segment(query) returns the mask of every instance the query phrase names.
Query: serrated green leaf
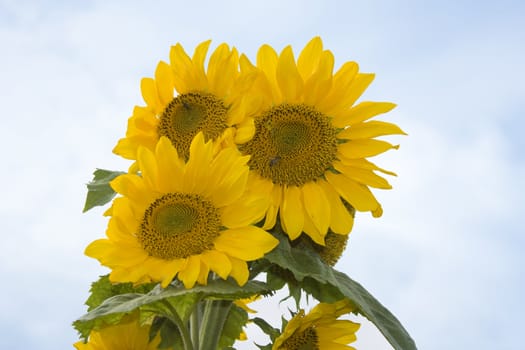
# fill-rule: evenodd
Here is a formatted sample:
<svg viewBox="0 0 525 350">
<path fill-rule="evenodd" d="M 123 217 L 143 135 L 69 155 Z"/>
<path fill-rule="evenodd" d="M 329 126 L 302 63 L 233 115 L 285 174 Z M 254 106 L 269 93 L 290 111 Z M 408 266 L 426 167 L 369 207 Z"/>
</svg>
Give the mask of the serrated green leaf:
<svg viewBox="0 0 525 350">
<path fill-rule="evenodd" d="M 218 348 L 225 350 L 231 347 L 239 337 L 242 332 L 244 327 L 248 321 L 248 313 L 241 308 L 233 304 L 230 308 L 225 322 L 223 328 L 221 335 L 219 339 L 219 344 Z"/>
<path fill-rule="evenodd" d="M 88 191 L 84 207 L 82 212 L 86 212 L 96 206 L 101 206 L 111 201 L 116 194 L 116 193 L 109 185 L 110 181 L 120 175 L 126 173 L 119 171 L 114 171 L 102 169 L 97 169 L 94 173 L 94 177 L 92 181 L 87 184 Z"/>
<path fill-rule="evenodd" d="M 261 318 L 257 317 L 256 318 L 252 318 L 251 321 L 259 327 L 263 332 L 269 336 L 272 342 L 273 343 L 277 337 L 281 334 L 280 330 L 271 326 L 267 321 Z"/>
<path fill-rule="evenodd" d="M 214 280 L 209 282 L 207 286 L 196 286 L 191 289 L 186 289 L 182 286 L 169 286 L 164 289 L 157 286 L 147 293 L 135 293 L 119 294 L 104 300 L 100 305 L 83 316 L 73 323 L 74 326 L 85 339 L 88 336 L 91 330 L 105 324 L 117 324 L 124 315 L 130 313 L 137 309 L 154 313 L 160 315 L 164 312 L 164 308 L 160 306 L 158 302 L 165 300 L 174 306 L 181 319 L 186 320 L 195 304 L 203 298 L 229 300 L 233 300 L 245 298 L 255 295 L 265 295 L 272 292 L 265 283 L 257 281 L 250 281 L 241 287 L 231 280 Z"/>
<path fill-rule="evenodd" d="M 279 246 L 265 256 L 268 261 L 290 271 L 301 284 L 302 288 L 319 300 L 325 302 L 334 302 L 345 297 L 355 304 L 358 313 L 363 315 L 376 326 L 394 348 L 398 350 L 412 350 L 416 349 L 415 343 L 396 317 L 389 311 L 363 287 L 341 272 L 337 271 L 322 261 L 316 252 L 303 246 L 299 247 L 292 247 L 287 238 L 277 226 L 274 230 L 275 235 L 280 241 Z"/>
<path fill-rule="evenodd" d="M 144 294 L 152 290 L 155 284 L 145 284 L 134 287 L 132 283 L 111 283 L 109 280 L 109 275 L 100 276 L 98 281 L 92 283 L 90 290 L 90 295 L 85 303 L 88 307 L 88 312 L 95 308 L 99 306 L 102 302 L 110 297 L 121 294 L 132 293 L 139 293 Z"/>
</svg>

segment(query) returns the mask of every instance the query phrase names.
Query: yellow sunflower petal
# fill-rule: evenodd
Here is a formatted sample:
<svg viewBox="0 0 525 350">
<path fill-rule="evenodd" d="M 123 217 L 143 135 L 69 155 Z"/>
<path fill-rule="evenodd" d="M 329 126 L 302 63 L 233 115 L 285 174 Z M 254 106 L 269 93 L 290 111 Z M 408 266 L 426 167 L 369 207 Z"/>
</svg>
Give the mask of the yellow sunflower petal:
<svg viewBox="0 0 525 350">
<path fill-rule="evenodd" d="M 278 244 L 278 240 L 268 233 L 260 228 L 253 226 L 246 226 L 248 227 L 229 229 L 223 231 L 219 237 L 215 240 L 214 244 L 216 249 L 233 257 L 247 261 L 251 261 L 263 257 L 265 253 L 269 252 Z"/>
<path fill-rule="evenodd" d="M 301 52 L 298 58 L 297 63 L 298 70 L 305 82 L 309 76 L 313 74 L 320 60 L 320 56 L 322 52 L 323 46 L 322 41 L 320 37 L 314 37 L 305 47 Z"/>
<path fill-rule="evenodd" d="M 319 63 L 317 70 L 305 84 L 304 93 L 304 103 L 311 105 L 316 105 L 322 101 L 326 96 L 332 85 L 333 78 L 332 77 L 334 62 L 333 54 L 329 51 L 322 52 L 322 57 Z"/>
<path fill-rule="evenodd" d="M 158 174 L 158 189 L 164 193 L 177 192 L 181 191 L 182 187 L 181 182 L 183 178 L 185 165 L 181 159 L 180 159 L 176 149 L 167 137 L 161 137 L 156 147 L 155 156 L 157 160 Z"/>
<path fill-rule="evenodd" d="M 270 181 L 266 181 L 273 186 L 270 192 L 271 198 L 271 202 L 268 208 L 266 216 L 265 222 L 262 228 L 268 230 L 274 227 L 276 222 L 277 213 L 278 213 L 282 197 L 283 189 L 277 185 L 273 185 Z"/>
<path fill-rule="evenodd" d="M 348 125 L 356 124 L 367 120 L 375 116 L 388 112 L 397 106 L 393 103 L 387 102 L 362 102 L 347 111 L 335 117 L 333 122 L 335 126 L 340 128 L 344 127 Z"/>
<path fill-rule="evenodd" d="M 205 142 L 203 133 L 199 132 L 193 140 L 190 146 L 190 157 L 187 163 L 183 181 L 184 189 L 185 191 L 197 193 L 203 193 L 208 187 L 209 174 L 202 169 L 209 169 L 209 164 L 211 163 L 213 155 L 213 144 L 210 142 Z"/>
<path fill-rule="evenodd" d="M 154 79 L 150 78 L 143 78 L 141 81 L 141 89 L 142 95 L 144 100 L 148 106 L 150 108 L 156 113 L 161 112 L 161 105 L 158 94 L 156 86 Z"/>
<path fill-rule="evenodd" d="M 301 192 L 297 186 L 290 186 L 285 189 L 284 192 L 280 214 L 280 217 L 283 227 L 288 234 L 291 240 L 298 238 L 302 231 L 304 222 L 303 207 L 301 197 Z"/>
<path fill-rule="evenodd" d="M 156 158 L 154 153 L 148 149 L 141 146 L 138 150 L 138 161 L 142 174 L 142 178 L 145 183 L 149 188 L 154 189 L 158 189 L 158 170 Z"/>
<path fill-rule="evenodd" d="M 246 156 L 240 156 L 237 150 L 233 148 L 228 148 L 221 151 L 212 163 L 210 169 L 210 174 L 214 174 L 212 178 L 208 180 L 209 185 L 214 190 L 210 192 L 210 196 L 216 206 L 221 207 L 228 206 L 237 201 L 246 190 L 246 185 L 249 174 L 249 169 L 246 164 L 249 158 Z"/>
<path fill-rule="evenodd" d="M 363 211 L 375 211 L 379 206 L 379 204 L 373 195 L 367 187 L 356 182 L 342 175 L 328 172 L 325 175 L 327 180 L 345 200 L 353 206 L 356 210 Z"/>
<path fill-rule="evenodd" d="M 323 180 L 318 183 L 323 189 L 326 196 L 331 206 L 331 217 L 330 228 L 334 233 L 341 234 L 348 234 L 352 229 L 354 221 L 353 217 L 348 211 L 345 207 L 334 188 L 330 184 Z"/>
<path fill-rule="evenodd" d="M 187 258 L 187 262 L 185 268 L 179 272 L 178 277 L 183 283 L 186 289 L 188 289 L 193 287 L 198 279 L 201 268 L 201 261 L 199 257 L 192 255 Z"/>
<path fill-rule="evenodd" d="M 192 59 L 195 75 L 194 79 L 196 83 L 195 90 L 204 90 L 208 83 L 206 73 L 204 68 L 204 64 L 206 57 L 211 41 L 210 39 L 199 44 L 195 49 Z"/>
<path fill-rule="evenodd" d="M 207 285 L 208 278 L 210 269 L 209 265 L 204 261 L 202 259 L 202 254 L 201 256 L 200 263 L 201 265 L 199 275 L 197 279 L 197 282 L 201 285 Z"/>
<path fill-rule="evenodd" d="M 116 192 L 132 199 L 138 199 L 142 198 L 144 193 L 147 192 L 144 182 L 139 176 L 132 174 L 124 174 L 118 176 L 110 182 L 111 188 L 116 191 Z"/>
<path fill-rule="evenodd" d="M 193 65 L 190 58 L 179 43 L 171 47 L 170 54 L 170 63 L 174 77 L 173 83 L 176 89 L 180 94 L 189 92 L 191 86 L 193 86 L 195 82 L 191 74 L 193 71 Z"/>
<path fill-rule="evenodd" d="M 301 190 L 302 192 L 302 201 L 307 214 L 317 229 L 323 236 L 327 232 L 331 216 L 329 203 L 325 194 L 321 187 L 316 182 L 309 182 L 304 184 Z"/>
<path fill-rule="evenodd" d="M 134 235 L 136 233 L 139 222 L 133 217 L 131 219 L 131 223 L 121 217 L 119 212 L 118 216 L 115 216 L 110 219 L 106 233 L 109 240 L 115 243 L 126 245 L 134 245 L 137 241 Z"/>
<path fill-rule="evenodd" d="M 187 259 L 176 259 L 169 261 L 162 259 L 151 257 L 150 256 L 145 263 L 148 275 L 155 281 L 161 281 L 161 286 L 164 288 L 168 286 L 174 278 L 177 273 L 185 268 L 187 263 Z"/>
<path fill-rule="evenodd" d="M 358 65 L 354 62 L 346 62 L 336 73 L 333 78 L 332 88 L 328 94 L 317 106 L 319 110 L 325 112 L 333 109 L 334 106 L 341 106 L 342 103 L 345 109 L 350 106 L 346 103 L 347 99 L 346 97 L 350 92 L 350 87 L 358 72 Z"/>
<path fill-rule="evenodd" d="M 118 142 L 116 146 L 114 148 L 112 152 L 123 157 L 127 159 L 136 159 L 136 151 L 137 149 L 135 144 L 128 138 L 121 138 Z"/>
<path fill-rule="evenodd" d="M 254 119 L 251 118 L 247 119 L 238 125 L 236 130 L 234 143 L 241 144 L 245 143 L 253 138 L 255 132 L 255 128 Z"/>
<path fill-rule="evenodd" d="M 325 245 L 325 240 L 326 230 L 325 232 L 321 232 L 316 226 L 304 208 L 303 207 L 304 212 L 303 214 L 304 218 L 303 231 L 307 235 L 317 244 L 323 246 Z"/>
<path fill-rule="evenodd" d="M 160 61 L 155 72 L 155 78 L 156 88 L 160 102 L 160 104 L 164 106 L 168 104 L 173 98 L 174 93 L 173 88 L 173 78 L 171 68 L 166 62 Z"/>
<path fill-rule="evenodd" d="M 207 250 L 202 255 L 202 259 L 205 261 L 212 271 L 216 273 L 221 278 L 225 279 L 229 276 L 232 269 L 232 264 L 229 258 L 223 253 L 218 251 L 212 250 Z"/>
<path fill-rule="evenodd" d="M 397 174 L 393 172 L 383 169 L 379 167 L 373 163 L 367 160 L 362 158 L 352 159 L 345 158 L 341 153 L 339 158 L 343 164 L 364 169 L 380 171 L 380 172 L 393 176 L 397 176 Z"/>
<path fill-rule="evenodd" d="M 116 216 L 110 220 L 110 225 L 113 220 L 117 220 L 122 227 L 122 230 L 126 233 L 130 234 L 134 234 L 137 228 L 138 222 L 129 204 L 129 200 L 124 197 L 118 197 L 113 200 L 112 208 L 112 212 L 111 216 Z"/>
<path fill-rule="evenodd" d="M 142 262 L 148 257 L 138 248 L 134 248 L 131 246 L 126 247 L 126 249 L 120 249 L 107 239 L 100 239 L 94 241 L 85 248 L 85 255 L 97 259 L 103 264 L 109 266 L 116 266 L 120 264 L 128 266 L 132 266 Z"/>
<path fill-rule="evenodd" d="M 249 276 L 249 272 L 248 267 L 246 262 L 240 259 L 230 257 L 230 260 L 232 265 L 232 269 L 230 274 L 237 282 L 240 286 L 243 286 L 248 280 Z"/>
<path fill-rule="evenodd" d="M 217 94 L 223 94 L 230 91 L 233 81 L 231 78 L 236 76 L 238 60 L 237 51 L 234 49 L 230 50 L 227 44 L 220 44 L 210 58 L 210 62 L 208 66 L 208 80 L 210 87 L 210 92 Z"/>
<path fill-rule="evenodd" d="M 148 284 L 151 280 L 146 276 L 142 275 L 142 270 L 138 269 L 131 269 L 119 267 L 114 267 L 110 273 L 109 278 L 110 283 L 135 283 L 139 281 L 143 281 Z"/>
<path fill-rule="evenodd" d="M 273 92 L 272 97 L 277 100 L 280 100 L 280 95 L 276 78 L 276 71 L 279 58 L 277 54 L 273 48 L 268 45 L 262 45 L 258 51 L 257 56 L 257 65 L 265 74 L 271 87 L 273 87 L 269 90 Z"/>
<path fill-rule="evenodd" d="M 345 158 L 353 159 L 356 158 L 363 158 L 375 156 L 384 152 L 390 149 L 397 149 L 400 147 L 397 145 L 393 145 L 388 142 L 380 140 L 372 139 L 364 139 L 360 140 L 350 140 L 343 144 L 339 145 L 339 152 L 341 152 Z"/>
<path fill-rule="evenodd" d="M 334 166 L 336 170 L 337 170 L 346 176 L 362 184 L 377 188 L 386 189 L 391 189 L 392 187 L 387 180 L 380 176 L 376 175 L 373 171 L 365 169 L 354 167 L 347 166 L 340 162 L 334 162 Z"/>
<path fill-rule="evenodd" d="M 298 71 L 291 46 L 287 46 L 282 52 L 279 57 L 276 72 L 276 76 L 279 87 L 284 101 L 289 102 L 299 102 L 299 97 L 303 91 L 303 81 Z"/>
<path fill-rule="evenodd" d="M 338 138 L 343 139 L 367 139 L 385 135 L 392 135 L 397 134 L 406 135 L 406 133 L 400 129 L 397 125 L 390 123 L 379 121 L 370 121 L 368 122 L 354 124 L 350 127 L 342 131 L 338 134 Z"/>
<path fill-rule="evenodd" d="M 268 202 L 266 198 L 262 197 L 245 196 L 238 201 L 222 208 L 221 215 L 223 225 L 228 228 L 235 228 L 244 227 L 253 224 L 262 219 L 268 206 Z"/>
<path fill-rule="evenodd" d="M 375 74 L 367 73 L 359 73 L 352 82 L 349 88 L 350 93 L 346 96 L 345 100 L 345 104 L 349 106 L 353 105 L 359 98 L 375 78 Z"/>
</svg>

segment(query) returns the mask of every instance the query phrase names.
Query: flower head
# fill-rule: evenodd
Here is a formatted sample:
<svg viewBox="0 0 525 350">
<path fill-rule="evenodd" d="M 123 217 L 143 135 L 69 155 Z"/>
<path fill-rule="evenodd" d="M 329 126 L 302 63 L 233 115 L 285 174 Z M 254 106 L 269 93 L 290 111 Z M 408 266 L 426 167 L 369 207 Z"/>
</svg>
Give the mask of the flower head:
<svg viewBox="0 0 525 350">
<path fill-rule="evenodd" d="M 350 313 L 352 310 L 351 304 L 346 300 L 342 300 L 333 304 L 321 303 L 316 306 L 306 316 L 304 310 L 300 310 L 288 323 L 283 332 L 275 341 L 271 350 L 295 350 L 306 349 L 310 350 L 355 349 L 346 345 L 356 340 L 355 332 L 359 329 L 360 325 L 348 320 L 337 320 L 341 315 Z"/>
<path fill-rule="evenodd" d="M 157 350 L 161 341 L 159 332 L 150 342 L 150 325 L 140 325 L 139 321 L 138 314 L 133 314 L 123 318 L 119 324 L 107 326 L 99 330 L 92 330 L 87 343 L 80 341 L 74 344 L 76 350 Z"/>
<path fill-rule="evenodd" d="M 349 204 L 358 211 L 370 211 L 375 216 L 381 216 L 382 208 L 368 187 L 391 189 L 390 184 L 375 171 L 395 175 L 378 167 L 366 159 L 397 147 L 385 141 L 374 139 L 379 136 L 405 133 L 394 124 L 378 121 L 369 121 L 373 116 L 390 111 L 395 105 L 388 102 L 362 102 L 354 106 L 354 104 L 374 78 L 373 74 L 358 73 L 358 65 L 354 62 L 347 62 L 334 74 L 334 58 L 331 52 L 323 49 L 321 39 L 317 37 L 310 41 L 302 51 L 296 62 L 291 47 L 286 47 L 279 56 L 269 45 L 263 45 L 258 51 L 256 67 L 243 56 L 240 61 L 242 71 L 256 71 L 260 74 L 253 87 L 260 97 L 259 111 L 255 117 L 255 135 L 249 142 L 240 146 L 244 154 L 252 155 L 249 164 L 259 181 L 270 183 L 272 202 L 266 213 L 265 229 L 272 228 L 279 213 L 282 227 L 293 241 L 304 231 L 318 244 L 324 244 L 324 238 L 329 228 L 337 234 L 349 234 L 354 219 L 345 206 Z"/>
<path fill-rule="evenodd" d="M 86 248 L 86 254 L 112 269 L 110 276 L 112 282 L 161 282 L 166 287 L 176 275 L 190 289 L 195 283 L 206 284 L 210 270 L 225 279 L 230 275 L 242 286 L 248 279 L 247 261 L 259 259 L 278 244 L 277 239 L 253 224 L 262 219 L 267 203 L 265 188 L 251 186 L 248 177 L 249 169 L 246 163 L 249 157 L 243 156 L 234 148 L 226 148 L 215 153 L 212 142 L 205 142 L 203 134 L 199 133 L 192 142 L 188 161 L 179 157 L 177 151 L 166 137 L 161 138 L 154 151 L 141 147 L 138 152 L 138 163 L 142 174 L 127 174 L 119 176 L 111 182 L 112 188 L 123 196 L 116 199 L 108 212 L 111 217 L 107 231 L 107 238 L 95 241 Z"/>
<path fill-rule="evenodd" d="M 253 104 L 247 91 L 251 85 L 253 75 L 240 74 L 238 67 L 239 54 L 235 48 L 229 48 L 227 44 L 220 44 L 209 58 L 207 70 L 204 66 L 210 42 L 206 41 L 197 46 L 192 57 L 188 55 L 180 44 L 173 46 L 170 52 L 170 64 L 161 61 L 156 69 L 154 78 L 144 78 L 141 82 L 141 90 L 146 106 L 135 107 L 133 114 L 129 119 L 126 137 L 122 138 L 114 149 L 114 152 L 128 159 L 136 160 L 139 147 L 143 146 L 153 150 L 160 137 L 165 136 L 172 142 L 179 154 L 187 158 L 191 141 L 198 132 L 203 132 L 205 139 L 229 144 L 246 142 L 253 134 L 254 129 L 250 109 Z"/>
</svg>

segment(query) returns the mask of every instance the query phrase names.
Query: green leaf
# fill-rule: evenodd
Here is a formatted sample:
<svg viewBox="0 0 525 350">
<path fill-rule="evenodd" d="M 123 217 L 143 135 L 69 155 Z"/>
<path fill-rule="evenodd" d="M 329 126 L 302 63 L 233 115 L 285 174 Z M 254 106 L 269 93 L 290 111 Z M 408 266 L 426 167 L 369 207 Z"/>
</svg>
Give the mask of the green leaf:
<svg viewBox="0 0 525 350">
<path fill-rule="evenodd" d="M 261 318 L 257 317 L 250 320 L 259 327 L 263 332 L 269 336 L 272 342 L 273 343 L 277 337 L 281 334 L 280 330 L 271 326 L 267 321 Z"/>
<path fill-rule="evenodd" d="M 219 348 L 224 350 L 231 347 L 239 337 L 244 327 L 248 321 L 248 313 L 241 308 L 233 304 L 230 308 L 228 314 L 226 321 L 225 321 L 221 335 L 219 339 Z"/>
<path fill-rule="evenodd" d="M 215 280 L 211 281 L 205 286 L 196 286 L 191 289 L 186 289 L 180 285 L 175 286 L 171 285 L 164 289 L 157 286 L 147 293 L 129 293 L 116 295 L 104 300 L 101 304 L 74 322 L 74 326 L 85 339 L 92 329 L 96 329 L 105 324 L 117 324 L 124 315 L 132 312 L 137 309 L 147 312 L 152 312 L 157 315 L 163 315 L 165 310 L 160 301 L 166 300 L 173 306 L 182 320 L 187 320 L 196 303 L 203 298 L 213 299 L 232 300 L 246 298 L 255 295 L 265 295 L 272 292 L 265 283 L 257 281 L 250 281 L 241 288 L 238 284 L 230 279 L 228 280 Z"/>
<path fill-rule="evenodd" d="M 268 261 L 290 271 L 294 276 L 296 280 L 300 282 L 303 289 L 322 302 L 334 302 L 346 297 L 356 306 L 357 312 L 363 315 L 376 326 L 394 348 L 400 350 L 409 350 L 416 349 L 415 343 L 396 317 L 391 313 L 363 287 L 343 273 L 336 270 L 323 262 L 315 251 L 304 246 L 292 247 L 287 238 L 277 226 L 274 230 L 275 235 L 280 241 L 278 247 L 264 256 Z"/>
<path fill-rule="evenodd" d="M 155 326 L 156 330 L 150 334 L 150 340 L 153 339 L 157 332 L 160 332 L 160 339 L 159 349 L 167 349 L 184 350 L 184 344 L 182 341 L 182 337 L 178 328 L 171 321 L 164 317 L 156 317 L 153 323 L 151 329 Z"/>
<path fill-rule="evenodd" d="M 111 283 L 109 280 L 109 275 L 100 276 L 98 281 L 92 283 L 90 290 L 90 295 L 85 303 L 88 307 L 88 312 L 95 308 L 99 306 L 102 302 L 110 297 L 121 294 L 130 293 L 146 293 L 153 289 L 156 284 L 145 284 L 134 287 L 132 283 Z"/>
<path fill-rule="evenodd" d="M 269 343 L 271 344 L 264 345 L 254 344 L 261 350 L 272 350 L 273 346 L 273 344 Z"/>
<path fill-rule="evenodd" d="M 87 184 L 88 191 L 84 207 L 82 212 L 86 212 L 96 206 L 101 206 L 111 201 L 116 194 L 116 193 L 109 185 L 110 181 L 120 175 L 125 174 L 124 172 L 107 170 L 101 169 L 97 169 L 94 173 L 94 177 L 92 181 Z"/>
<path fill-rule="evenodd" d="M 266 282 L 271 289 L 276 291 L 282 289 L 285 285 L 287 281 L 281 276 L 279 274 L 268 272 L 266 275 Z"/>
</svg>

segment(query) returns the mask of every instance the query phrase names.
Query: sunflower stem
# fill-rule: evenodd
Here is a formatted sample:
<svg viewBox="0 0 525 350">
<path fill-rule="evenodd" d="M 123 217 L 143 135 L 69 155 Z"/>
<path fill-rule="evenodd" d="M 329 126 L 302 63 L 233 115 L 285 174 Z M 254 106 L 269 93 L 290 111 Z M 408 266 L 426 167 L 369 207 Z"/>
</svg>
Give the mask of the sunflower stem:
<svg viewBox="0 0 525 350">
<path fill-rule="evenodd" d="M 183 322 L 179 315 L 175 309 L 167 300 L 163 299 L 162 302 L 166 307 L 169 311 L 165 316 L 176 325 L 181 335 L 184 346 L 184 350 L 196 350 L 192 342 L 188 329 Z"/>
<path fill-rule="evenodd" d="M 202 306 L 202 301 L 198 301 L 190 317 L 190 332 L 193 345 L 195 349 L 199 349 L 199 338 L 200 330 L 202 319 L 202 315 L 203 311 Z"/>
<path fill-rule="evenodd" d="M 216 350 L 218 347 L 220 336 L 221 334 L 230 309 L 233 301 L 227 300 L 207 300 L 205 303 L 201 327 L 200 340 L 200 350 Z"/>
</svg>

